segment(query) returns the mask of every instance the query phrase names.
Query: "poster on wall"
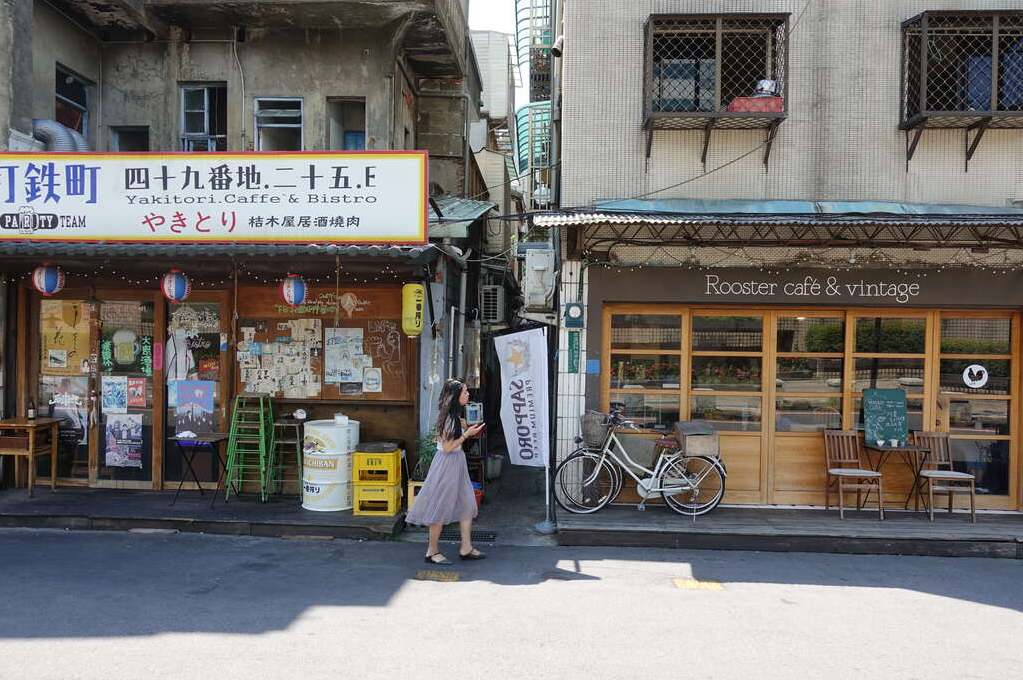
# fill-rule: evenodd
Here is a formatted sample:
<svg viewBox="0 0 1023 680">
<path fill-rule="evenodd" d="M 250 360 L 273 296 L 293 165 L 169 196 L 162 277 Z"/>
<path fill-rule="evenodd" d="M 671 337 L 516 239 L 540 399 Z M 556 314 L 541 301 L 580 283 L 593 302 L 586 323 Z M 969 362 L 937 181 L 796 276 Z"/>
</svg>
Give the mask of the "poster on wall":
<svg viewBox="0 0 1023 680">
<path fill-rule="evenodd" d="M 325 384 L 362 383 L 364 366 L 370 362 L 370 358 L 363 353 L 364 341 L 364 330 L 360 328 L 324 328 Z"/>
<path fill-rule="evenodd" d="M 113 413 L 122 414 L 127 413 L 128 401 L 128 397 L 127 390 L 128 380 L 127 376 L 119 376 L 103 375 L 101 383 L 102 401 L 102 409 L 104 413 Z"/>
<path fill-rule="evenodd" d="M 41 337 L 40 372 L 44 375 L 83 375 L 88 373 L 90 319 L 87 306 L 77 301 L 43 300 L 40 304 L 40 331 Z"/>
<path fill-rule="evenodd" d="M 214 431 L 214 395 L 215 383 L 211 381 L 178 381 L 177 386 L 177 405 L 175 409 L 175 432 L 209 433 Z"/>
<path fill-rule="evenodd" d="M 40 401 L 44 406 L 44 414 L 48 417 L 61 419 L 58 427 L 60 445 L 76 446 L 80 444 L 87 444 L 88 420 L 87 396 L 89 390 L 87 377 L 57 376 L 42 375 L 40 379 Z"/>
<path fill-rule="evenodd" d="M 101 307 L 100 313 L 102 326 L 99 361 L 103 373 L 135 373 L 151 376 L 153 367 L 153 303 L 123 302 L 104 302 Z"/>
<path fill-rule="evenodd" d="M 185 303 L 171 304 L 167 341 L 163 356 L 163 365 L 167 380 L 220 380 L 220 352 L 226 350 L 220 329 L 219 304 L 215 303 Z"/>
<path fill-rule="evenodd" d="M 112 467 L 142 468 L 143 427 L 142 414 L 112 414 L 105 417 L 105 466 Z"/>
<path fill-rule="evenodd" d="M 139 378 L 127 377 L 127 406 L 131 408 L 145 408 L 147 405 L 147 380 L 144 378 Z"/>
</svg>

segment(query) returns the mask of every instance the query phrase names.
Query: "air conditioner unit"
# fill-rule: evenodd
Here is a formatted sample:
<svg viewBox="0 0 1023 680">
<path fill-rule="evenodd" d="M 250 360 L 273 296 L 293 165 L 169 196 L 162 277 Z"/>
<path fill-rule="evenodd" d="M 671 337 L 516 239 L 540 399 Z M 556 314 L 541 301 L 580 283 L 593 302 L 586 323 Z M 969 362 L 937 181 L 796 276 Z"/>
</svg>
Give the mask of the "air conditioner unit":
<svg viewBox="0 0 1023 680">
<path fill-rule="evenodd" d="M 483 323 L 490 324 L 500 324 L 505 322 L 506 314 L 505 288 L 501 285 L 482 285 L 481 319 Z"/>
</svg>

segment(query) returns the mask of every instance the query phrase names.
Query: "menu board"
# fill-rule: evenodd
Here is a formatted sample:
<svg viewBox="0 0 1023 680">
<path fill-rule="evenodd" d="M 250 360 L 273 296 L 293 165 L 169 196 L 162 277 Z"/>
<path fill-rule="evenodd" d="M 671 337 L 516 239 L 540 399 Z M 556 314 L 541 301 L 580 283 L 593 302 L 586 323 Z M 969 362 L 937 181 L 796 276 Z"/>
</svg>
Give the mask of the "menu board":
<svg viewBox="0 0 1023 680">
<path fill-rule="evenodd" d="M 310 289 L 306 303 L 296 308 L 282 304 L 274 290 L 242 288 L 239 297 L 239 317 L 236 345 L 239 390 L 265 393 L 284 399 L 346 399 L 410 401 L 413 395 L 410 378 L 414 373 L 414 343 L 401 332 L 400 314 L 401 288 L 383 287 L 340 291 Z"/>
<path fill-rule="evenodd" d="M 899 389 L 864 389 L 862 395 L 862 409 L 864 421 L 865 441 L 875 443 L 882 439 L 886 444 L 892 439 L 896 439 L 903 443 L 908 441 L 908 429 L 907 406 L 905 392 Z"/>
</svg>

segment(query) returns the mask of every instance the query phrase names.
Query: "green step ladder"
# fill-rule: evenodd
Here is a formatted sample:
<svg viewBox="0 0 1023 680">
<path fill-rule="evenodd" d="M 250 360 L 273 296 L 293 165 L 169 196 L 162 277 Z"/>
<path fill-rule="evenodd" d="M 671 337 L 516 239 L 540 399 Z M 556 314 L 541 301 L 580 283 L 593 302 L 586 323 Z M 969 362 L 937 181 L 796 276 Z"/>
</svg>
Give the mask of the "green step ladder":
<svg viewBox="0 0 1023 680">
<path fill-rule="evenodd" d="M 245 482 L 259 483 L 260 498 L 264 503 L 268 500 L 273 463 L 274 435 L 272 406 L 269 394 L 245 392 L 237 395 L 235 399 L 228 445 L 226 476 L 225 501 L 229 500 L 232 487 L 237 495 Z"/>
<path fill-rule="evenodd" d="M 274 435 L 274 444 L 271 450 L 270 479 L 270 493 L 277 494 L 283 493 L 285 482 L 297 482 L 298 492 L 302 496 L 303 454 L 302 420 L 279 418 L 273 423 Z"/>
</svg>

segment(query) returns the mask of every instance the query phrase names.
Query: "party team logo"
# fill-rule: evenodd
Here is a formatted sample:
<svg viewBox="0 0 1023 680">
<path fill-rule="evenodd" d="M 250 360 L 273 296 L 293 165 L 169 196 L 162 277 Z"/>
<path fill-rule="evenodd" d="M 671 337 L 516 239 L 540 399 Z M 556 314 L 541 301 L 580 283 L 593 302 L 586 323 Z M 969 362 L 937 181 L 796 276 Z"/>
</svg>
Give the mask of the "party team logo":
<svg viewBox="0 0 1023 680">
<path fill-rule="evenodd" d="M 56 229 L 58 225 L 58 215 L 36 213 L 32 207 L 24 206 L 16 213 L 6 213 L 0 214 L 0 227 L 7 230 L 17 230 L 24 234 L 31 234 L 38 230 L 51 229 Z"/>
</svg>

